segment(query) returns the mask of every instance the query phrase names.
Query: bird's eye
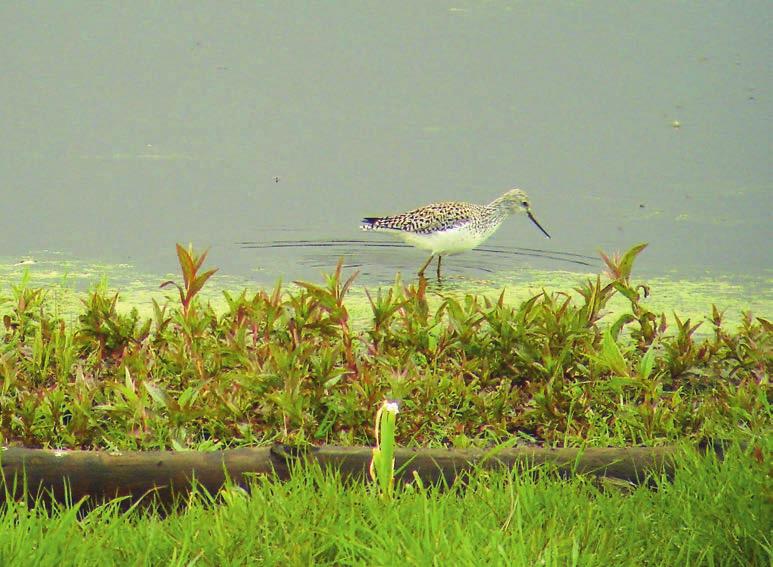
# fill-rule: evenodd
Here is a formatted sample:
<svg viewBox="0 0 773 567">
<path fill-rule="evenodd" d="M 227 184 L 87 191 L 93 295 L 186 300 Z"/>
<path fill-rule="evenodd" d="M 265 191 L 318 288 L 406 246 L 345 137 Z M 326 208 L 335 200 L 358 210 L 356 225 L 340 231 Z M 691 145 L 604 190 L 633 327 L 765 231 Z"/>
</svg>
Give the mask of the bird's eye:
<svg viewBox="0 0 773 567">
<path fill-rule="evenodd" d="M 522 206 L 528 208 L 529 206 L 529 205 L 528 201 L 523 201 L 522 204 Z"/>
</svg>

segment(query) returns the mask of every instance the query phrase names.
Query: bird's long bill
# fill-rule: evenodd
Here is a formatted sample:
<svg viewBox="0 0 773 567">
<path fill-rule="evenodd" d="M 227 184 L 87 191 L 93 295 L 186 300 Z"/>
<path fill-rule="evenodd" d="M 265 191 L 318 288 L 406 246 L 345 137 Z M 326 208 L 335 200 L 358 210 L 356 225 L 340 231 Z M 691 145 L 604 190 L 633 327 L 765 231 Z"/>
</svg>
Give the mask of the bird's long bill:
<svg viewBox="0 0 773 567">
<path fill-rule="evenodd" d="M 539 223 L 531 212 L 532 211 L 528 211 L 527 214 L 528 218 L 534 223 L 547 238 L 551 238 L 549 234 Z"/>
</svg>

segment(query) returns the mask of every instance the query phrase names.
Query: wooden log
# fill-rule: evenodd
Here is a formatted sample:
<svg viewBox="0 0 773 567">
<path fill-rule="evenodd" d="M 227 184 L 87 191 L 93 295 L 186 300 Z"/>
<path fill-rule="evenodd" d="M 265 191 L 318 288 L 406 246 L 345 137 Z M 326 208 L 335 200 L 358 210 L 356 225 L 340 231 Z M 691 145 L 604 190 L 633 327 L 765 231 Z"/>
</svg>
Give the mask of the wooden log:
<svg viewBox="0 0 773 567">
<path fill-rule="evenodd" d="M 300 449 L 281 445 L 269 447 L 243 448 L 212 452 L 174 452 L 170 451 L 112 452 L 0 448 L 0 503 L 7 498 L 40 497 L 47 500 L 76 502 L 87 496 L 92 502 L 124 496 L 128 504 L 143 499 L 166 503 L 189 492 L 192 480 L 212 494 L 216 493 L 228 479 L 247 489 L 250 475 L 271 475 L 286 481 L 297 466 L 316 463 L 324 470 L 339 470 L 343 479 L 358 480 L 367 479 L 372 450 L 368 447 L 347 447 L 329 446 Z M 396 449 L 396 469 L 402 469 L 396 478 L 403 482 L 411 482 L 416 474 L 424 483 L 435 483 L 442 479 L 450 485 L 464 472 L 476 467 L 491 468 L 552 464 L 563 474 L 579 473 L 613 477 L 634 483 L 641 481 L 650 470 L 671 473 L 674 447 L 588 448 L 564 448 L 516 447 L 491 451 L 479 449 Z"/>
</svg>

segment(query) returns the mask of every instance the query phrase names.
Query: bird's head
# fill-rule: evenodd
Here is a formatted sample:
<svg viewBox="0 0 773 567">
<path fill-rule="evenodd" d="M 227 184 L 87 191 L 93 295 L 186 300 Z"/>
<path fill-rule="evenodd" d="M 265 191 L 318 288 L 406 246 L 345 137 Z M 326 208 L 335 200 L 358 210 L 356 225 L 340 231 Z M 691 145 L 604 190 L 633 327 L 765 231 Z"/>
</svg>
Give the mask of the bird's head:
<svg viewBox="0 0 773 567">
<path fill-rule="evenodd" d="M 501 196 L 492 203 L 496 208 L 504 210 L 509 213 L 527 212 L 530 211 L 530 202 L 526 193 L 523 190 L 515 188 L 508 191 Z"/>
<path fill-rule="evenodd" d="M 544 228 L 538 223 L 531 210 L 530 201 L 526 193 L 522 189 L 514 188 L 503 194 L 488 206 L 509 214 L 520 213 L 525 213 L 529 218 L 548 239 L 550 236 Z"/>
</svg>

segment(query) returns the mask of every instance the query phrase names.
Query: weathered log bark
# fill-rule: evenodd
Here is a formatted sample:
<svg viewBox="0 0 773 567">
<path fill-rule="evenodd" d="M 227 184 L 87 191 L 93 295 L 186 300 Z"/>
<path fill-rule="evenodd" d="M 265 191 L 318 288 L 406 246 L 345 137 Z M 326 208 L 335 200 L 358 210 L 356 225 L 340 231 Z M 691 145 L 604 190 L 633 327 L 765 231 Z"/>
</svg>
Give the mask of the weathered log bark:
<svg viewBox="0 0 773 567">
<path fill-rule="evenodd" d="M 270 447 L 244 448 L 212 452 L 182 452 L 160 451 L 114 453 L 91 451 L 63 451 L 0 447 L 0 503 L 8 497 L 39 496 L 45 500 L 76 502 L 85 497 L 97 502 L 124 495 L 130 503 L 152 495 L 156 502 L 169 503 L 176 496 L 184 496 L 190 489 L 192 480 L 212 494 L 222 487 L 227 477 L 246 488 L 252 474 L 274 475 L 280 479 L 289 479 L 294 467 L 305 462 L 316 463 L 324 470 L 339 470 L 343 479 L 356 480 L 367 478 L 372 449 L 365 447 L 312 447 L 302 451 L 282 445 Z M 404 467 L 398 475 L 399 480 L 409 482 L 417 475 L 426 483 L 436 482 L 442 478 L 451 485 L 463 472 L 477 466 L 488 468 L 526 466 L 549 463 L 565 474 L 579 473 L 613 477 L 635 483 L 641 481 L 648 471 L 672 472 L 673 447 L 591 448 L 586 449 L 564 448 L 517 447 L 498 451 L 438 449 L 397 449 L 396 469 Z"/>
</svg>

